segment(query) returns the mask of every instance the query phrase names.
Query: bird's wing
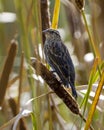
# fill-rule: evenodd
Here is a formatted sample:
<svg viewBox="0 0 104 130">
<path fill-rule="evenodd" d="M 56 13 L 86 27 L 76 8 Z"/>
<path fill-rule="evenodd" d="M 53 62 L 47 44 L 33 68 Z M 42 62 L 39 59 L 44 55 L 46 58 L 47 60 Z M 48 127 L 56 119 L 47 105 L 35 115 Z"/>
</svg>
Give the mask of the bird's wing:
<svg viewBox="0 0 104 130">
<path fill-rule="evenodd" d="M 48 50 L 48 56 L 50 65 L 56 72 L 59 76 L 65 86 L 66 85 L 68 87 L 69 87 L 69 83 L 72 89 L 72 93 L 75 98 L 77 98 L 77 95 L 74 84 L 75 78 L 75 73 L 73 64 L 69 53 L 66 47 L 63 43 L 55 43 L 57 44 L 53 46 L 49 49 L 51 50 Z"/>
<path fill-rule="evenodd" d="M 53 44 L 55 45 L 50 49 L 49 54 L 50 65 L 51 64 L 52 64 L 54 69 L 55 69 L 59 76 L 65 76 L 65 78 L 70 78 L 70 76 L 74 78 L 74 71 L 73 64 L 68 51 L 66 47 L 63 43 L 57 43 L 59 42 Z M 74 80 L 73 78 L 72 80 Z"/>
</svg>

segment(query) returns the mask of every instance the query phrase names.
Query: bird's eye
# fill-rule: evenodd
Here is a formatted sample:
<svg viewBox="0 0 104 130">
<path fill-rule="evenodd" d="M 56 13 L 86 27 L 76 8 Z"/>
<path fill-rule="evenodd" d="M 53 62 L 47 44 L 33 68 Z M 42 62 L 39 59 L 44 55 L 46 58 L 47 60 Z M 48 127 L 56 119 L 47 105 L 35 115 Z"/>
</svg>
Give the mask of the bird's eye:
<svg viewBox="0 0 104 130">
<path fill-rule="evenodd" d="M 52 35 L 53 34 L 56 32 L 52 31 Z"/>
</svg>

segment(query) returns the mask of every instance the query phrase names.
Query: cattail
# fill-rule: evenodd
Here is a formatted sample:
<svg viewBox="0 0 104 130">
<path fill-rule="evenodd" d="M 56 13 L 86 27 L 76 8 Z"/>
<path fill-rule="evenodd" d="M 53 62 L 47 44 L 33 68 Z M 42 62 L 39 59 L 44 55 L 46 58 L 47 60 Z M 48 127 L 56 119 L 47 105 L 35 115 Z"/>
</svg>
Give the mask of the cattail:
<svg viewBox="0 0 104 130">
<path fill-rule="evenodd" d="M 75 0 L 75 2 L 79 10 L 83 10 L 84 8 L 85 1 L 83 0 Z"/>
</svg>

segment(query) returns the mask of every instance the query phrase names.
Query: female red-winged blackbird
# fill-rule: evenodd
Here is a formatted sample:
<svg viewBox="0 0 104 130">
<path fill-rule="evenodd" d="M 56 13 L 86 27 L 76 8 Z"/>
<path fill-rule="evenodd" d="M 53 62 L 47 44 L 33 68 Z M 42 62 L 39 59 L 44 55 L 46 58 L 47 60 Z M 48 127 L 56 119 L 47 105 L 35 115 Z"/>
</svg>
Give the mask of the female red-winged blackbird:
<svg viewBox="0 0 104 130">
<path fill-rule="evenodd" d="M 66 47 L 63 43 L 61 39 L 60 35 L 58 31 L 53 29 L 47 29 L 42 32 L 44 33 L 46 38 L 44 46 L 44 51 L 46 59 L 46 60 L 52 68 L 58 75 L 62 82 L 62 84 L 63 84 L 67 87 L 71 87 L 72 91 L 72 95 L 76 98 L 77 98 L 77 94 L 74 83 L 75 81 L 75 73 L 74 66 L 69 53 L 67 48 Z"/>
</svg>

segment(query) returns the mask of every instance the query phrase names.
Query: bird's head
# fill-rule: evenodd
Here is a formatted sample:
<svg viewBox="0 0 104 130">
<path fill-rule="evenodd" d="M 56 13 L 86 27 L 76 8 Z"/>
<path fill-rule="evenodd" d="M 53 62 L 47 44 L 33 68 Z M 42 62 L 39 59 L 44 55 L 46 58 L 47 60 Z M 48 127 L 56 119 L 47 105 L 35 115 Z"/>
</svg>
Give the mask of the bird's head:
<svg viewBox="0 0 104 130">
<path fill-rule="evenodd" d="M 53 38 L 51 39 L 55 38 L 54 39 L 60 38 L 60 35 L 58 31 L 53 29 L 47 29 L 43 31 L 43 35 L 44 33 L 47 40 L 48 39 Z"/>
</svg>

